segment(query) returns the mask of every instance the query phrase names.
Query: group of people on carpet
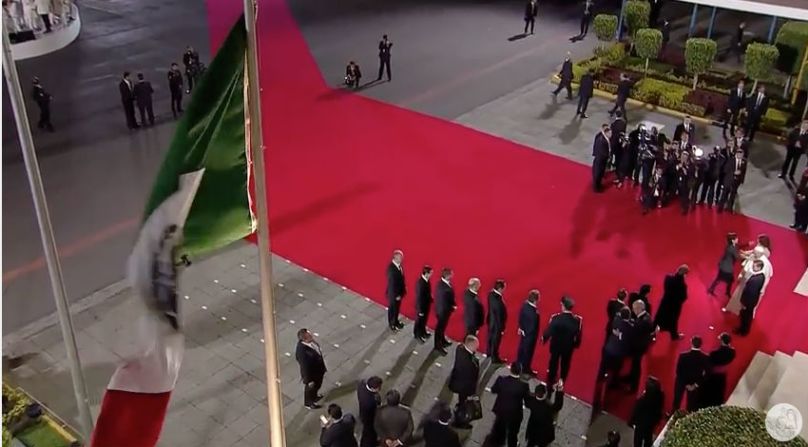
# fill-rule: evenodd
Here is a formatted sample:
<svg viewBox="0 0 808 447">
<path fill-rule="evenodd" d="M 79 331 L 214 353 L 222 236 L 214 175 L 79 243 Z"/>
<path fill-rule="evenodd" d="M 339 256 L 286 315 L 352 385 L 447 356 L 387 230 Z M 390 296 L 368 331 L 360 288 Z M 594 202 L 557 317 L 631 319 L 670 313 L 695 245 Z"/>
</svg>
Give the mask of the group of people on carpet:
<svg viewBox="0 0 808 447">
<path fill-rule="evenodd" d="M 379 42 L 378 47 L 379 66 L 378 73 L 377 82 L 382 80 L 383 75 L 386 73 L 387 81 L 392 81 L 391 66 L 391 51 L 393 43 L 385 33 Z M 350 61 L 346 67 L 346 72 L 344 80 L 345 85 L 353 89 L 359 89 L 362 75 L 359 65 L 354 61 Z"/>
</svg>

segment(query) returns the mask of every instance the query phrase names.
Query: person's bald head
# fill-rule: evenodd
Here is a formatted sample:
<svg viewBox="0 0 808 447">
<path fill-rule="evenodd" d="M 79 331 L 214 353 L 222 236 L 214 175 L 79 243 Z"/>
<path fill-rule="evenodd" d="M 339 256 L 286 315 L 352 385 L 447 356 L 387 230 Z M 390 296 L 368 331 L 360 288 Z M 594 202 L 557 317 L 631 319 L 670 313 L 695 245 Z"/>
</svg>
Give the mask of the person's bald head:
<svg viewBox="0 0 808 447">
<path fill-rule="evenodd" d="M 635 300 L 632 304 L 632 310 L 635 315 L 639 315 L 645 311 L 645 303 L 641 300 Z"/>
<path fill-rule="evenodd" d="M 464 344 L 469 351 L 474 352 L 478 349 L 479 345 L 479 341 L 477 337 L 473 335 L 467 335 L 464 340 Z"/>
<path fill-rule="evenodd" d="M 479 278 L 473 277 L 469 279 L 468 284 L 468 288 L 474 292 L 478 292 L 480 288 L 481 284 Z"/>
</svg>

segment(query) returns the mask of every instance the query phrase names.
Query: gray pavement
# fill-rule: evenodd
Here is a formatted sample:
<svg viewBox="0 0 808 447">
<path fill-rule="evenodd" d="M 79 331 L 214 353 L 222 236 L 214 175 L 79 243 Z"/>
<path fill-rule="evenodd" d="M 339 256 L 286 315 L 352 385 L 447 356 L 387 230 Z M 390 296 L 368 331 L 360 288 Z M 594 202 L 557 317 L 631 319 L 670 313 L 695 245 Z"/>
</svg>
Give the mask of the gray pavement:
<svg viewBox="0 0 808 447">
<path fill-rule="evenodd" d="M 180 287 L 188 347 L 159 446 L 179 447 L 267 446 L 266 400 L 260 308 L 258 302 L 257 250 L 253 245 L 239 244 L 191 267 L 182 275 Z M 318 445 L 320 411 L 307 411 L 303 406 L 299 369 L 293 357 L 297 330 L 306 326 L 319 338 L 329 370 L 323 389 L 326 402 L 337 402 L 347 411 L 356 413 L 356 380 L 378 374 L 385 382 L 383 389 L 398 388 L 417 423 L 438 399 L 448 401 L 453 398 L 446 385 L 454 354 L 442 358 L 431 352 L 431 345 L 413 342 L 411 321 L 403 331 L 395 334 L 386 329 L 385 308 L 281 258 L 273 257 L 277 308 L 277 341 L 281 355 L 280 364 L 288 445 L 295 447 Z M 4 379 L 21 386 L 66 420 L 77 423 L 65 353 L 57 324 L 51 319 L 33 324 L 4 340 L 4 350 L 11 349 L 25 361 L 13 370 L 4 367 Z M 90 299 L 93 303 L 74 312 L 81 358 L 90 392 L 93 412 L 97 414 L 102 394 L 118 360 L 120 338 L 125 336 L 132 313 L 132 292 L 124 287 Z M 623 423 L 604 413 L 594 419 L 590 406 L 570 396 L 559 416 L 556 446 L 585 446 L 588 438 L 597 443 L 609 427 L 631 432 Z M 471 431 L 461 433 L 467 447 L 480 445 L 493 422 L 490 412 L 494 397 L 484 388 L 507 370 L 492 368 L 487 360 L 482 360 L 481 390 L 485 416 Z"/>
</svg>

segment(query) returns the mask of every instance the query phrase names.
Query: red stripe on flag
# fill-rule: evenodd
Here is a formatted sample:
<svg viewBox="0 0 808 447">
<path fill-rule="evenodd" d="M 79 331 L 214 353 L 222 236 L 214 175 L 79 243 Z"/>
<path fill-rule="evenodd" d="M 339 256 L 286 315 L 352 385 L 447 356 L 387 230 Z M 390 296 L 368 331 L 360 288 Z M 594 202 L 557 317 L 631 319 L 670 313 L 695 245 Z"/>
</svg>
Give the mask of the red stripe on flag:
<svg viewBox="0 0 808 447">
<path fill-rule="evenodd" d="M 96 427 L 91 439 L 90 447 L 153 447 L 157 444 L 170 399 L 171 392 L 151 394 L 136 393 L 114 390 L 107 390 L 104 396 L 100 413 L 96 422 Z"/>
</svg>

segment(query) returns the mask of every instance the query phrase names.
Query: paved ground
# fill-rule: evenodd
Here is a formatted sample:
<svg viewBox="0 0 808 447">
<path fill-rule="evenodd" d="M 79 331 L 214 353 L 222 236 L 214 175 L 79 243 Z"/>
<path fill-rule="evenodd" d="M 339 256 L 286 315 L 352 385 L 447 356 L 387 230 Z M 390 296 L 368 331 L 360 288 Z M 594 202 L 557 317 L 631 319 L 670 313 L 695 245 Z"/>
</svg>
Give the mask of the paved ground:
<svg viewBox="0 0 808 447">
<path fill-rule="evenodd" d="M 257 251 L 253 245 L 241 244 L 210 259 L 192 265 L 181 279 L 188 348 L 160 445 L 176 447 L 267 446 L 266 401 L 261 322 L 258 301 Z M 324 387 L 327 402 L 339 402 L 346 411 L 357 412 L 355 393 L 357 380 L 376 374 L 385 380 L 384 389 L 397 388 L 413 412 L 416 424 L 438 398 L 448 400 L 453 397 L 445 386 L 454 356 L 441 357 L 431 352 L 431 344 L 423 345 L 412 340 L 411 323 L 397 335 L 386 330 L 385 310 L 373 302 L 276 256 L 274 261 L 278 324 L 285 420 L 289 447 L 317 446 L 319 413 L 303 409 L 299 370 L 293 356 L 297 330 L 305 326 L 318 335 L 329 370 Z M 73 424 L 76 416 L 62 341 L 54 321 L 46 321 L 4 340 L 4 348 L 11 348 L 26 359 L 22 367 L 4 371 L 5 379 L 21 386 Z M 128 289 L 90 298 L 98 303 L 75 312 L 77 336 L 94 412 L 98 411 L 100 398 L 118 359 L 115 338 L 125 334 L 131 314 L 129 302 L 134 299 Z M 597 443 L 608 428 L 629 429 L 609 415 L 599 415 L 590 429 L 591 407 L 569 397 L 560 415 L 556 445 L 561 446 L 587 446 L 586 437 Z M 465 432 L 466 446 L 478 446 L 492 425 L 490 410 L 494 398 L 481 387 L 486 417 L 470 432 Z M 481 384 L 488 385 L 507 370 L 492 368 L 484 359 Z"/>
</svg>

